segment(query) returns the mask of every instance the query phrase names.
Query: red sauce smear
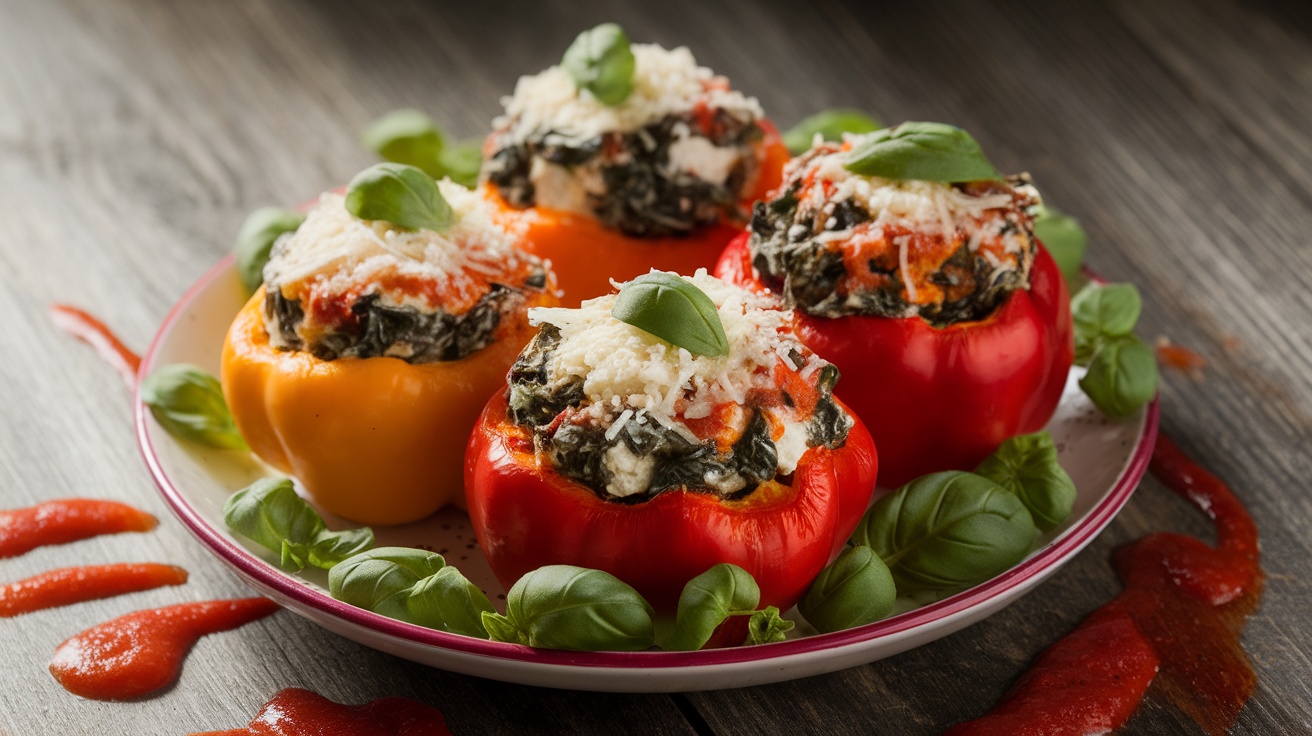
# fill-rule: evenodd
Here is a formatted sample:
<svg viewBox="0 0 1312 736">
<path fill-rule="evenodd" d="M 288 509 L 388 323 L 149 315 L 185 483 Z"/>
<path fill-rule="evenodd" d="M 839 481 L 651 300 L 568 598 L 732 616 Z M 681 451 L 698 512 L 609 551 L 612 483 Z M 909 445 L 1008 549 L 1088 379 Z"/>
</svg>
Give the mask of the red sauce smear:
<svg viewBox="0 0 1312 736">
<path fill-rule="evenodd" d="M 41 546 L 63 544 L 104 534 L 148 531 L 157 527 L 156 517 L 128 505 L 112 501 L 85 499 L 62 499 L 43 503 L 36 506 L 14 510 L 0 511 L 0 558 L 15 557 Z"/>
<path fill-rule="evenodd" d="M 1178 706 L 1208 733 L 1221 735 L 1232 725 L 1254 688 L 1257 679 L 1240 641 L 1245 620 L 1257 607 L 1263 585 L 1256 526 L 1241 503 L 1224 483 L 1187 458 L 1172 441 L 1159 435 L 1150 470 L 1171 490 L 1187 499 L 1214 522 L 1218 538 L 1214 548 L 1193 537 L 1171 533 L 1157 533 L 1116 550 L 1112 561 L 1125 586 L 1123 592 L 1042 654 L 988 715 L 948 730 L 953 736 L 1068 734 L 1104 733 L 1122 725 L 1131 715 L 1150 683 L 1156 679 L 1156 691 Z"/>
<path fill-rule="evenodd" d="M 118 371 L 130 389 L 136 389 L 141 358 L 131 350 L 102 322 L 85 311 L 69 305 L 55 304 L 50 307 L 50 315 L 58 328 L 91 346 L 100 358 Z"/>
<path fill-rule="evenodd" d="M 1164 338 L 1155 345 L 1156 355 L 1160 363 L 1166 367 L 1186 374 L 1196 380 L 1202 379 L 1203 370 L 1207 365 L 1207 360 L 1201 355 L 1187 347 L 1174 344 Z"/>
<path fill-rule="evenodd" d="M 67 640 L 57 648 L 50 664 L 50 672 L 65 689 L 79 696 L 100 700 L 124 700 L 142 697 L 168 685 L 177 679 L 185 656 L 201 636 L 236 628 L 269 615 L 280 607 L 264 597 L 180 604 L 169 607 L 135 612 L 95 626 Z"/>
<path fill-rule="evenodd" d="M 398 697 L 381 698 L 359 706 L 341 705 L 316 693 L 298 688 L 288 688 L 278 692 L 258 713 L 246 728 L 207 732 L 192 736 L 308 736 L 322 734 L 350 734 L 354 736 L 449 736 L 452 732 L 446 727 L 440 711 L 416 701 Z"/>
<path fill-rule="evenodd" d="M 47 572 L 16 582 L 0 586 L 0 617 L 11 617 L 35 611 L 167 586 L 180 585 L 186 582 L 188 575 L 184 569 L 170 565 L 147 563 L 132 564 L 124 563 L 104 565 L 64 568 Z"/>
</svg>

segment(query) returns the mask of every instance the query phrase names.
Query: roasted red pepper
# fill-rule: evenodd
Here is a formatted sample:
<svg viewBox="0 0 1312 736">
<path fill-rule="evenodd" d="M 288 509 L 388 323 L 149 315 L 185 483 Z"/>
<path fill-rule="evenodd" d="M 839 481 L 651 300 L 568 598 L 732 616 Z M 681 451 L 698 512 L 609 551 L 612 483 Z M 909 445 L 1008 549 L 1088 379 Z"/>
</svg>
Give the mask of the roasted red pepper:
<svg viewBox="0 0 1312 736">
<path fill-rule="evenodd" d="M 775 605 L 785 610 L 798 600 L 821 569 L 838 553 L 869 504 L 878 467 L 874 444 L 860 419 L 855 421 L 842 448 L 836 449 L 808 448 L 791 477 L 767 481 L 742 499 L 726 500 L 713 494 L 671 489 L 639 503 L 605 501 L 590 489 L 561 475 L 536 458 L 531 431 L 508 419 L 506 395 L 498 393 L 488 404 L 471 437 L 465 468 L 468 510 L 480 544 L 496 576 L 507 587 L 524 574 L 547 564 L 569 564 L 607 571 L 637 589 L 661 613 L 672 614 L 685 583 L 719 562 L 736 563 L 754 576 L 761 589 L 760 606 Z"/>
<path fill-rule="evenodd" d="M 834 391 L 869 426 L 881 458 L 880 485 L 893 488 L 926 473 L 948 469 L 972 469 L 1008 437 L 1041 430 L 1056 410 L 1073 357 L 1073 332 L 1067 287 L 1055 263 L 1039 243 L 1027 290 L 1017 288 L 987 318 L 936 328 L 918 316 L 899 318 L 854 315 L 827 319 L 797 311 L 797 333 L 809 348 L 838 367 L 843 377 Z M 747 233 L 728 245 L 715 271 L 720 278 L 759 290 L 767 290 L 752 266 Z"/>
</svg>

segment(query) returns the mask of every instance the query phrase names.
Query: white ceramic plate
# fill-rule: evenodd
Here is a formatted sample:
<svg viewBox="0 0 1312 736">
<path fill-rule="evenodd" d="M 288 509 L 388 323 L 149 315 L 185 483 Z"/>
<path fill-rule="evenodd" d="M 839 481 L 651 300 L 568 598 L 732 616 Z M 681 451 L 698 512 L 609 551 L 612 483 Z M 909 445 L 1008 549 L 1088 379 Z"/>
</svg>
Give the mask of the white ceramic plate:
<svg viewBox="0 0 1312 736">
<path fill-rule="evenodd" d="M 227 495 L 269 472 L 249 455 L 202 448 L 174 440 L 156 423 L 137 397 L 136 430 L 143 456 L 168 505 L 199 540 L 261 593 L 329 630 L 373 648 L 446 670 L 530 685 L 602 691 L 641 692 L 685 691 L 753 685 L 809 676 L 847 668 L 890 656 L 949 634 L 993 614 L 1039 584 L 1089 543 L 1123 506 L 1146 470 L 1157 429 L 1157 402 L 1124 421 L 1109 422 L 1082 396 L 1072 375 L 1050 429 L 1059 449 L 1061 462 L 1077 484 L 1078 496 L 1070 519 L 1041 540 L 1037 550 L 1013 569 L 975 588 L 922 607 L 910 609 L 879 622 L 831 634 L 800 635 L 776 644 L 697 652 L 583 653 L 541 650 L 459 636 L 400 622 L 334 600 L 326 590 L 326 574 L 319 570 L 292 575 L 279 570 L 269 552 L 228 532 L 221 517 Z M 188 361 L 217 374 L 223 336 L 246 297 L 230 258 L 221 262 L 190 288 L 166 318 L 142 363 L 142 376 L 161 365 Z M 505 593 L 487 568 L 463 513 L 448 509 L 416 524 L 376 530 L 379 545 L 419 546 L 439 552 L 500 604 Z M 326 515 L 330 528 L 345 528 L 352 524 Z"/>
</svg>

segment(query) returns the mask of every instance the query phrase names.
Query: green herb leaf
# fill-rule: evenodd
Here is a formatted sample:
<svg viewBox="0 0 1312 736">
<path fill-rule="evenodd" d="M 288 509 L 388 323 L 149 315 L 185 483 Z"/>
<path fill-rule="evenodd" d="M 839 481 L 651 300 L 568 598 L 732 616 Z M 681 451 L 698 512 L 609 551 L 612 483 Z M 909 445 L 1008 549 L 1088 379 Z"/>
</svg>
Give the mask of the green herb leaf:
<svg viewBox="0 0 1312 736">
<path fill-rule="evenodd" d="M 560 66 L 571 76 L 579 90 L 587 90 L 599 101 L 608 106 L 614 106 L 623 103 L 633 91 L 636 62 L 627 38 L 621 27 L 613 23 L 606 23 L 581 33 L 566 51 Z"/>
<path fill-rule="evenodd" d="M 732 615 L 744 615 L 755 611 L 760 599 L 760 590 L 752 575 L 739 566 L 728 563 L 720 563 L 694 578 L 685 585 L 678 603 L 675 628 L 670 641 L 662 644 L 664 649 L 690 651 L 701 649 L 720 625 Z"/>
<path fill-rule="evenodd" d="M 752 613 L 749 622 L 747 642 L 751 644 L 762 644 L 785 641 L 787 632 L 795 628 L 795 622 L 781 618 L 779 609 L 774 606 L 769 606 L 764 609 Z"/>
<path fill-rule="evenodd" d="M 1134 335 L 1125 335 L 1107 342 L 1094 355 L 1086 374 L 1079 382 L 1080 387 L 1099 409 L 1113 419 L 1128 416 L 1156 396 L 1159 377 L 1154 352 Z"/>
<path fill-rule="evenodd" d="M 444 149 L 438 157 L 438 164 L 441 176 L 447 176 L 453 181 L 468 188 L 473 188 L 477 183 L 483 161 L 482 148 L 481 143 L 471 142 Z"/>
<path fill-rule="evenodd" d="M 1036 433 L 1013 437 L 1007 440 L 976 469 L 976 473 L 992 480 L 1016 495 L 1028 510 L 1036 526 L 1042 531 L 1049 531 L 1067 519 L 1076 500 L 1076 487 L 1070 477 L 1059 464 L 1056 446 L 1047 430 Z"/>
<path fill-rule="evenodd" d="M 1132 334 L 1142 308 L 1142 301 L 1137 288 L 1130 284 L 1114 284 L 1102 285 L 1090 283 L 1072 299 L 1072 316 L 1074 324 L 1076 345 L 1075 362 L 1079 365 L 1088 365 L 1094 355 L 1105 345 Z"/>
<path fill-rule="evenodd" d="M 382 547 L 355 555 L 332 567 L 329 572 L 329 590 L 333 597 L 346 603 L 403 621 L 409 620 L 409 600 L 412 589 L 422 580 L 436 574 L 446 566 L 442 555 L 419 549 L 398 547 Z"/>
<path fill-rule="evenodd" d="M 520 578 L 507 594 L 506 615 L 487 612 L 482 613 L 482 622 L 493 640 L 523 644 L 531 647 L 585 651 L 635 651 L 649 648 L 653 643 L 653 609 L 634 589 L 613 576 L 602 571 L 564 565 L 553 565 L 537 569 Z"/>
<path fill-rule="evenodd" d="M 406 108 L 389 112 L 372 123 L 362 132 L 362 139 L 366 146 L 386 161 L 412 166 L 420 169 L 434 178 L 439 178 L 445 174 L 439 164 L 439 157 L 444 148 L 443 138 L 437 126 L 431 118 L 418 110 Z"/>
<path fill-rule="evenodd" d="M 791 153 L 796 156 L 810 149 L 816 134 L 820 134 L 824 141 L 840 141 L 843 133 L 860 134 L 878 130 L 883 127 L 877 120 L 858 110 L 840 108 L 824 110 L 805 118 L 782 135 L 783 141 Z"/>
<path fill-rule="evenodd" d="M 869 546 L 888 566 L 899 594 L 930 593 L 951 594 L 992 578 L 1021 561 L 1029 550 L 1037 531 L 1029 513 L 1019 499 L 993 481 L 973 473 L 949 470 L 920 477 L 880 500 L 866 512 L 851 540 L 852 544 Z"/>
<path fill-rule="evenodd" d="M 309 565 L 326 569 L 372 546 L 374 539 L 372 530 L 367 527 L 336 532 L 328 530 L 322 518 L 310 505 L 296 494 L 291 480 L 283 478 L 264 478 L 235 493 L 226 500 L 223 511 L 225 523 L 232 531 L 247 537 L 268 549 L 280 552 L 280 566 L 295 571 Z"/>
<path fill-rule="evenodd" d="M 868 546 L 847 547 L 837 559 L 821 572 L 798 607 L 800 612 L 810 624 L 822 633 L 837 631 L 881 620 L 890 614 L 895 604 L 897 593 L 892 573 L 877 554 Z"/>
<path fill-rule="evenodd" d="M 218 380 L 198 367 L 190 364 L 169 364 L 157 369 L 141 382 L 140 395 L 162 427 L 175 437 L 200 444 L 223 449 L 245 450 L 249 449 L 237 428 L 227 407 Z"/>
<path fill-rule="evenodd" d="M 385 221 L 404 229 L 424 229 L 440 231 L 450 226 L 454 220 L 454 215 L 449 205 L 442 196 L 435 180 L 419 168 L 395 163 L 381 163 L 370 167 L 356 175 L 349 184 L 345 200 L 346 210 L 359 219 Z"/>
<path fill-rule="evenodd" d="M 860 175 L 900 180 L 920 180 L 952 183 L 997 179 L 1002 176 L 988 160 L 977 142 L 966 131 L 951 125 L 928 122 L 907 122 L 869 134 L 855 144 L 844 167 Z"/>
<path fill-rule="evenodd" d="M 729 345 L 716 306 L 707 295 L 689 281 L 675 274 L 663 272 L 653 272 L 638 277 L 622 286 L 612 308 L 612 316 L 692 353 L 713 357 L 729 354 Z"/>
<path fill-rule="evenodd" d="M 1077 220 L 1045 205 L 1039 205 L 1036 209 L 1034 219 L 1034 234 L 1043 244 L 1060 269 L 1068 284 L 1076 284 L 1081 276 L 1081 267 L 1087 247 L 1087 235 Z"/>
<path fill-rule="evenodd" d="M 481 618 L 484 612 L 496 612 L 485 593 L 471 582 L 455 567 L 448 566 L 439 569 L 437 573 L 419 581 L 411 588 L 407 603 L 407 620 L 412 623 L 457 634 L 486 639 L 488 635 Z"/>
<path fill-rule="evenodd" d="M 263 282 L 263 270 L 269 258 L 272 246 L 281 235 L 295 231 L 305 221 L 305 214 L 276 207 L 265 207 L 253 211 L 245 220 L 238 232 L 233 250 L 237 266 L 238 275 L 248 291 L 255 292 Z"/>
</svg>

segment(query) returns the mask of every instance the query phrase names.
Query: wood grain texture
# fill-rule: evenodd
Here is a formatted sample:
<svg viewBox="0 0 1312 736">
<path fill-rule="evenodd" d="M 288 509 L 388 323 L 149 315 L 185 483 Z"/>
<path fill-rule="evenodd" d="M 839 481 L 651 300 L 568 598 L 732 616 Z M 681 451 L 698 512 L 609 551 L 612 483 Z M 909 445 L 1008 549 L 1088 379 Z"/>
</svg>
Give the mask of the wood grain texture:
<svg viewBox="0 0 1312 736">
<path fill-rule="evenodd" d="M 422 667 L 340 639 L 289 613 L 200 641 L 175 689 L 133 704 L 85 702 L 62 691 L 44 669 L 54 646 L 87 626 L 131 610 L 249 592 L 168 515 L 138 457 L 131 431 L 130 400 L 115 374 L 50 326 L 45 305 L 68 300 L 93 310 L 136 346 L 144 346 L 174 299 L 227 250 L 243 214 L 260 204 L 300 202 L 371 162 L 356 134 L 372 117 L 399 106 L 424 108 L 458 137 L 480 137 L 518 75 L 553 63 L 579 28 L 616 19 L 638 40 L 687 45 L 786 125 L 823 106 L 860 106 L 889 120 L 940 119 L 970 128 L 1002 170 L 1029 170 L 1049 201 L 1080 218 L 1091 234 L 1090 265 L 1111 279 L 1134 281 L 1146 297 L 1142 334 L 1186 344 L 1210 359 L 1203 382 L 1165 373 L 1162 429 L 1234 485 L 1258 521 L 1270 581 L 1245 639 L 1261 681 L 1235 733 L 1312 733 L 1312 629 L 1305 624 L 1312 593 L 1303 574 L 1312 555 L 1312 453 L 1312 247 L 1312 133 L 1312 18 L 1299 6 L 1225 0 L 1051 4 L 1034 1 L 907 3 L 821 2 L 766 7 L 746 0 L 626 5 L 589 1 L 514 4 L 287 2 L 174 3 L 163 0 L 0 0 L 0 312 L 7 316 L 0 338 L 0 490 L 7 508 L 70 495 L 112 498 L 150 509 L 163 520 L 156 532 L 96 539 L 0 562 L 0 579 L 13 580 L 78 562 L 168 561 L 192 571 L 187 585 L 0 621 L 6 677 L 0 692 L 0 734 L 170 733 L 242 725 L 277 688 L 303 685 L 344 703 L 401 694 L 442 708 L 456 733 L 931 733 L 987 710 L 1031 658 L 1119 589 L 1107 557 L 1119 545 L 1161 528 L 1208 535 L 1205 521 L 1151 480 L 1092 545 L 1038 591 L 980 625 L 883 662 L 788 684 L 672 697 L 562 692 L 495 683 Z M 1195 733 L 1183 716 L 1151 695 L 1125 730 L 1129 733 Z"/>
</svg>

